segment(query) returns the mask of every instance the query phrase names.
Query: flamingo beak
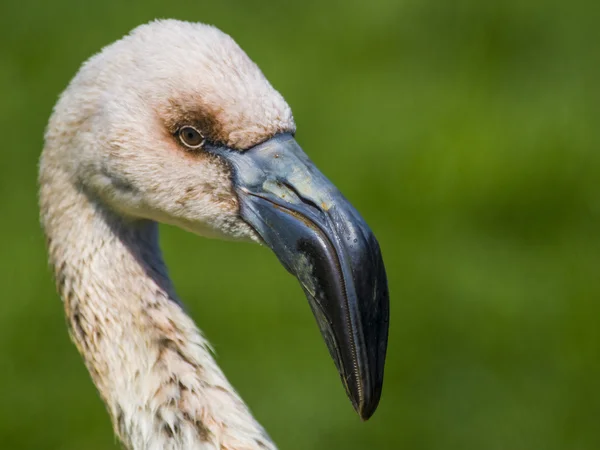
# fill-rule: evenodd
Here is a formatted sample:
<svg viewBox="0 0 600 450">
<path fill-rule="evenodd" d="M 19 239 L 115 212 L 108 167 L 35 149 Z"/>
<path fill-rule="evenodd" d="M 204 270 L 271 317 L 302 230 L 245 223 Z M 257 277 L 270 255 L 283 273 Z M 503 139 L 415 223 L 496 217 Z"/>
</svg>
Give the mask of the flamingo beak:
<svg viewBox="0 0 600 450">
<path fill-rule="evenodd" d="M 389 311 L 389 297 L 383 260 L 377 240 L 358 212 L 327 178 L 318 170 L 291 135 L 282 134 L 243 152 L 217 147 L 208 150 L 227 160 L 232 168 L 234 185 L 240 202 L 240 216 L 259 234 L 266 245 L 272 249 L 285 268 L 298 279 L 307 298 L 351 402 L 362 419 L 367 420 L 377 408 L 381 394 L 388 335 Z"/>
</svg>

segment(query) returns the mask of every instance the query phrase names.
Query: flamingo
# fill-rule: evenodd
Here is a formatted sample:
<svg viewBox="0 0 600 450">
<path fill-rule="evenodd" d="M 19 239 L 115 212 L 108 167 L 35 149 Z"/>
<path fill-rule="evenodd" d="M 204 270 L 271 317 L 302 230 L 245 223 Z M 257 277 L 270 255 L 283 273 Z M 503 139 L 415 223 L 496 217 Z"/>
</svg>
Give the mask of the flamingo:
<svg viewBox="0 0 600 450">
<path fill-rule="evenodd" d="M 69 332 L 110 415 L 115 432 L 126 448 L 134 450 L 197 449 L 231 450 L 277 448 L 216 364 L 208 342 L 185 311 L 173 288 L 159 246 L 158 222 L 175 225 L 201 236 L 254 241 L 271 248 L 285 268 L 299 280 L 353 406 L 364 421 L 372 415 L 380 400 L 388 333 L 389 301 L 385 271 L 378 242 L 360 215 L 305 154 L 294 138 L 296 129 L 290 107 L 233 39 L 210 25 L 161 19 L 135 28 L 130 34 L 110 45 L 84 63 L 56 103 L 48 124 L 39 167 L 40 217 L 58 293 L 63 301 Z"/>
</svg>

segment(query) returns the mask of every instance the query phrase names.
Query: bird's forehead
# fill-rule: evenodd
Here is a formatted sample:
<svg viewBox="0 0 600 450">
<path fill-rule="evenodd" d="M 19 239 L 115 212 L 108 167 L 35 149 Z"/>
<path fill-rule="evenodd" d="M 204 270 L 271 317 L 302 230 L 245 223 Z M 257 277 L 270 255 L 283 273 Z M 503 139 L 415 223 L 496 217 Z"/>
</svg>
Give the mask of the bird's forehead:
<svg viewBox="0 0 600 450">
<path fill-rule="evenodd" d="M 172 21 L 150 23 L 135 30 L 129 37 L 135 49 L 136 68 L 139 75 L 135 85 L 145 90 L 141 97 L 150 99 L 159 117 L 170 132 L 174 132 L 183 125 L 190 124 L 197 126 L 209 140 L 242 150 L 250 147 L 278 133 L 296 131 L 291 110 L 285 100 L 271 85 L 257 66 L 229 36 L 212 27 Z"/>
<path fill-rule="evenodd" d="M 222 91 L 215 96 L 187 94 L 182 95 L 176 94 L 167 97 L 157 102 L 156 111 L 159 118 L 167 131 L 171 134 L 175 134 L 180 127 L 190 124 L 200 130 L 204 137 L 214 143 L 225 145 L 231 148 L 241 150 L 247 149 L 279 133 L 294 132 L 295 126 L 289 107 L 280 105 L 265 98 L 258 98 L 238 97 L 234 94 Z"/>
</svg>

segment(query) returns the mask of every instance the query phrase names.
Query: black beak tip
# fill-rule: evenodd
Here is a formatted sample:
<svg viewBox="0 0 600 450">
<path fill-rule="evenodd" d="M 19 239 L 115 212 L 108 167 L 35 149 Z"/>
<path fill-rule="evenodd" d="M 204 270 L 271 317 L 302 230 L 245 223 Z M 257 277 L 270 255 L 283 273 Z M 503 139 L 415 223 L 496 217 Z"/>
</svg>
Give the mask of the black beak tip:
<svg viewBox="0 0 600 450">
<path fill-rule="evenodd" d="M 371 417 L 372 413 L 373 412 L 366 414 L 359 412 L 359 414 L 361 421 L 365 422 Z"/>
<path fill-rule="evenodd" d="M 360 419 L 364 422 L 368 420 L 374 413 L 377 407 L 377 403 L 373 404 L 375 405 L 366 405 L 366 404 L 361 407 L 357 411 L 360 417 Z"/>
<path fill-rule="evenodd" d="M 378 407 L 380 401 L 381 393 L 381 385 L 376 389 L 363 391 L 363 397 L 361 402 L 358 397 L 355 393 L 348 392 L 352 405 L 362 421 L 364 422 L 371 418 L 374 413 Z"/>
</svg>

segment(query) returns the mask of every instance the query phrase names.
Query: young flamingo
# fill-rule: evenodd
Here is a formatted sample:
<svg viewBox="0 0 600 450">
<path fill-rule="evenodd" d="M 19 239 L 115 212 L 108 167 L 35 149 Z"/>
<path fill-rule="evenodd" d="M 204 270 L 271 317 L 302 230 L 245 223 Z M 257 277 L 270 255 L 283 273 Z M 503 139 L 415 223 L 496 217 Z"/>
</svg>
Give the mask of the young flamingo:
<svg viewBox="0 0 600 450">
<path fill-rule="evenodd" d="M 257 67 L 229 36 L 210 26 L 168 20 L 142 25 L 86 62 L 59 99 L 48 124 L 39 175 L 41 220 L 59 293 L 63 301 L 71 335 L 112 418 L 115 430 L 126 448 L 135 450 L 168 449 L 272 449 L 276 447 L 218 368 L 207 343 L 178 300 L 159 250 L 158 221 L 175 225 L 200 235 L 252 240 L 269 246 L 302 286 L 353 406 L 365 421 L 374 411 L 380 399 L 387 342 L 389 306 L 386 276 L 377 241 L 357 211 L 316 168 L 294 140 L 295 126 L 290 108 Z"/>
</svg>

